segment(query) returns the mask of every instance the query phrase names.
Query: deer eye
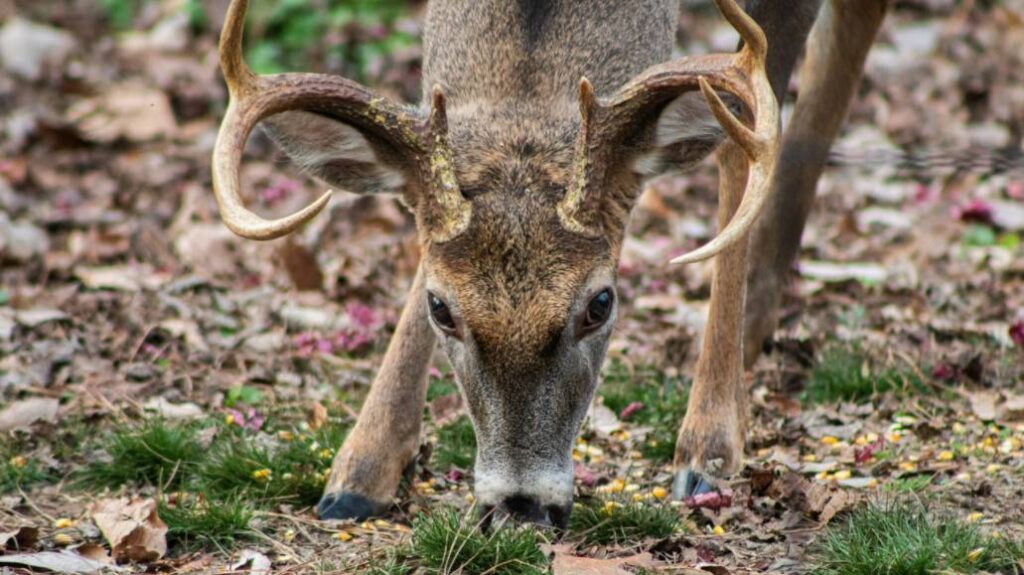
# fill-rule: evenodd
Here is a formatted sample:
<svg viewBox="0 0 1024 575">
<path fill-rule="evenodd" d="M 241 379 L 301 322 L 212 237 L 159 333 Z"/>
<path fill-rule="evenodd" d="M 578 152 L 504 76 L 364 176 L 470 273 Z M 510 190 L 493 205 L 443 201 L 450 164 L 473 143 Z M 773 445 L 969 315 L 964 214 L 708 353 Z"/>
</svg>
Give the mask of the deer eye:
<svg viewBox="0 0 1024 575">
<path fill-rule="evenodd" d="M 614 293 L 610 287 L 596 294 L 589 302 L 581 324 L 581 336 L 592 332 L 604 325 L 610 317 L 614 302 Z"/>
<path fill-rule="evenodd" d="M 429 307 L 432 318 L 441 330 L 450 335 L 456 334 L 456 325 L 448 306 L 444 301 L 433 293 L 428 291 L 427 294 Z"/>
</svg>

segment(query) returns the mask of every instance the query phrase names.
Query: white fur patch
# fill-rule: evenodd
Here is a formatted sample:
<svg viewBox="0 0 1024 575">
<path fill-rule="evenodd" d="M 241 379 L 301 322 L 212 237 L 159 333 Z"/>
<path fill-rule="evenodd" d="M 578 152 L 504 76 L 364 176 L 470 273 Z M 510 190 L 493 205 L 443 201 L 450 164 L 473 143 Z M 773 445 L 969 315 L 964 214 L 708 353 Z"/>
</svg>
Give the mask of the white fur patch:
<svg viewBox="0 0 1024 575">
<path fill-rule="evenodd" d="M 691 92 L 677 98 L 665 108 L 658 120 L 656 136 L 656 146 L 662 147 L 689 140 L 710 140 L 722 138 L 722 130 L 710 110 L 707 103 L 699 92 Z"/>
<path fill-rule="evenodd" d="M 531 471 L 522 469 L 481 469 L 478 464 L 475 474 L 475 491 L 477 499 L 484 505 L 500 505 L 506 498 L 518 495 L 532 497 L 542 506 L 566 506 L 572 501 L 573 489 L 573 473 L 571 467 L 566 471 L 544 470 Z"/>
</svg>

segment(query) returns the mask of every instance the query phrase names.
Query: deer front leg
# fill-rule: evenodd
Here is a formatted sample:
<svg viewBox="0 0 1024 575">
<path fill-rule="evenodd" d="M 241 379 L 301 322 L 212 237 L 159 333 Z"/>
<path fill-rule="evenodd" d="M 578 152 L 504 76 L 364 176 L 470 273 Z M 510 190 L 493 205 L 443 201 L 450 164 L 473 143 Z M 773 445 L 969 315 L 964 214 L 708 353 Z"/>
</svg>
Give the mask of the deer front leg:
<svg viewBox="0 0 1024 575">
<path fill-rule="evenodd" d="M 315 511 L 321 519 L 363 519 L 381 512 L 391 504 L 405 468 L 417 453 L 420 441 L 420 426 L 426 393 L 428 368 L 435 346 L 435 335 L 428 322 L 421 267 L 417 274 L 395 332 L 386 352 L 384 360 L 361 410 L 358 421 L 335 458 L 325 492 Z"/>
<path fill-rule="evenodd" d="M 746 391 L 743 382 L 743 314 L 745 300 L 747 259 L 747 240 L 743 239 L 716 257 L 708 320 L 688 402 L 687 412 L 678 435 L 674 462 L 677 472 L 673 493 L 677 499 L 711 491 L 713 478 L 725 478 L 738 471 L 742 463 L 746 426 Z M 747 178 L 747 160 L 741 148 L 731 140 L 723 144 L 718 156 L 720 180 L 719 229 L 723 229 L 739 205 Z"/>
</svg>

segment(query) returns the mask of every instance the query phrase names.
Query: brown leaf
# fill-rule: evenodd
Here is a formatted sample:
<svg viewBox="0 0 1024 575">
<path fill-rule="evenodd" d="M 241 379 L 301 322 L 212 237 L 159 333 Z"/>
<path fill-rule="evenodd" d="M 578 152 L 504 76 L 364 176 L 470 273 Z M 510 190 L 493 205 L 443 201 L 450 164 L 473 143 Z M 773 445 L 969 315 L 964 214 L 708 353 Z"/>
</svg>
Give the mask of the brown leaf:
<svg viewBox="0 0 1024 575">
<path fill-rule="evenodd" d="M 311 407 L 308 416 L 307 421 L 311 430 L 315 431 L 319 429 L 328 422 L 328 413 L 326 408 L 319 402 L 315 402 Z"/>
<path fill-rule="evenodd" d="M 168 97 L 162 90 L 156 89 L 139 82 L 126 82 L 112 87 L 104 93 L 90 99 L 77 102 L 68 109 L 68 119 L 77 126 L 85 139 L 101 143 L 110 143 L 120 139 L 136 142 L 143 142 L 172 136 L 177 129 L 177 123 Z"/>
<path fill-rule="evenodd" d="M 5 548 L 11 550 L 23 550 L 31 548 L 37 543 L 39 536 L 39 530 L 34 527 L 30 527 L 26 526 L 12 531 L 0 532 L 0 550 Z"/>
<path fill-rule="evenodd" d="M 999 397 L 998 392 L 992 391 L 977 391 L 969 393 L 969 398 L 972 410 L 977 417 L 983 421 L 992 421 L 996 419 L 998 415 L 997 404 Z"/>
<path fill-rule="evenodd" d="M 133 499 L 122 498 L 101 500 L 90 506 L 89 513 L 111 546 L 113 558 L 118 561 L 130 561 L 149 562 L 163 557 L 167 550 L 166 535 L 168 526 L 157 516 L 157 502 L 152 499 Z"/>
<path fill-rule="evenodd" d="M 562 552 L 556 548 L 556 554 L 552 566 L 552 575 L 632 575 L 633 571 L 626 569 L 626 567 L 643 568 L 654 568 L 662 564 L 654 559 L 650 553 L 643 553 L 623 558 L 603 559 L 580 557 Z"/>
<path fill-rule="evenodd" d="M 59 400 L 52 398 L 33 397 L 11 403 L 7 408 L 0 412 L 0 433 L 15 430 L 26 430 L 38 421 L 52 423 L 56 421 L 59 407 Z"/>
<path fill-rule="evenodd" d="M 439 428 L 457 419 L 464 411 L 464 403 L 461 393 L 454 393 L 441 396 L 434 399 L 428 406 L 428 410 L 432 419 Z"/>
<path fill-rule="evenodd" d="M 93 561 L 108 564 L 113 564 L 113 561 L 105 547 L 95 543 L 85 543 L 75 548 L 75 551 L 82 556 Z"/>
<path fill-rule="evenodd" d="M 816 516 L 821 525 L 825 525 L 839 513 L 853 506 L 859 500 L 855 493 L 838 488 L 833 485 L 819 483 L 815 483 L 806 491 L 807 505 L 806 511 L 812 516 Z"/>
</svg>

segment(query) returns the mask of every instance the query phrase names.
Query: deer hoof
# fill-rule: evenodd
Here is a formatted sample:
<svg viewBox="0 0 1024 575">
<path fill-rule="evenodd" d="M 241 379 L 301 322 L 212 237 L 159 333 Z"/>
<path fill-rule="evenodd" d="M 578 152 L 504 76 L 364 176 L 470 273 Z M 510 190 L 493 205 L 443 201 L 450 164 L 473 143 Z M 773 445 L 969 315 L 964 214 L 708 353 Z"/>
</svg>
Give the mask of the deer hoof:
<svg viewBox="0 0 1024 575">
<path fill-rule="evenodd" d="M 357 521 L 362 521 L 383 511 L 386 505 L 378 504 L 359 494 L 346 492 L 335 494 L 325 494 L 316 507 L 316 514 L 321 520 L 330 519 L 334 520 L 353 519 Z"/>
<path fill-rule="evenodd" d="M 712 492 L 716 490 L 713 483 L 702 474 L 689 468 L 684 468 L 677 471 L 673 487 L 673 499 L 680 500 L 699 495 Z"/>
</svg>

